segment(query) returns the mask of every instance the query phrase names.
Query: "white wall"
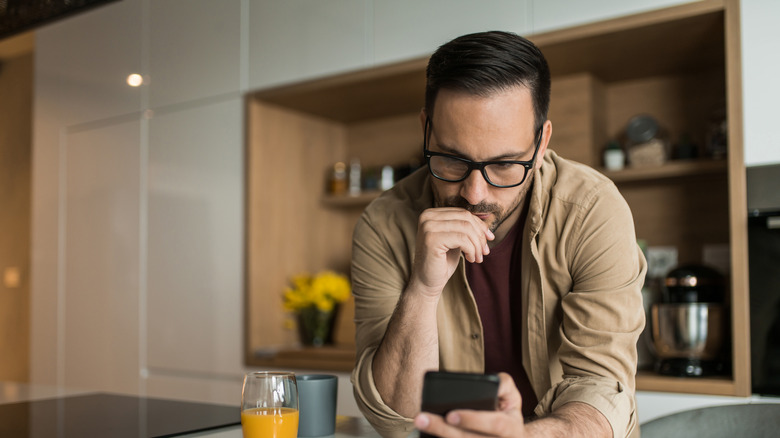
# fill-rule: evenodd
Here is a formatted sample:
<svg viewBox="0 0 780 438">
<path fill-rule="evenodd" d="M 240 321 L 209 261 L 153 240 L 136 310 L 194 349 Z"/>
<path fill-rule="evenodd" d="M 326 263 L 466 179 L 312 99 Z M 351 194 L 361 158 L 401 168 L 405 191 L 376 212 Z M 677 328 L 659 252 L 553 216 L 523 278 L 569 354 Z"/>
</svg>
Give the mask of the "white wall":
<svg viewBox="0 0 780 438">
<path fill-rule="evenodd" d="M 505 29 L 526 34 L 666 6 L 680 0 L 643 0 L 621 1 L 525 0 L 465 1 L 295 0 L 291 1 L 123 0 L 56 23 L 37 31 L 33 169 L 32 382 L 57 384 L 236 404 L 242 372 L 243 232 L 243 95 L 250 90 L 426 55 L 451 38 L 476 30 Z M 752 163 L 777 159 L 777 135 L 765 121 L 773 112 L 761 87 L 762 101 L 753 87 L 746 85 L 745 114 L 762 121 L 746 123 L 746 153 Z M 773 83 L 765 70 L 768 57 L 755 53 L 751 45 L 779 32 L 759 10 L 776 6 L 772 0 L 745 0 L 745 81 Z M 341 411 L 356 414 L 345 373 L 341 381 Z M 145 85 L 130 89 L 123 80 L 134 71 L 146 77 Z"/>
<path fill-rule="evenodd" d="M 780 31 L 777 21 L 780 16 L 780 2 L 773 0 L 742 0 L 741 7 L 742 53 L 743 71 L 743 105 L 745 153 L 745 162 L 747 166 L 780 163 L 780 131 L 776 128 L 778 111 L 776 107 L 780 99 L 780 57 L 775 55 L 780 37 Z"/>
</svg>

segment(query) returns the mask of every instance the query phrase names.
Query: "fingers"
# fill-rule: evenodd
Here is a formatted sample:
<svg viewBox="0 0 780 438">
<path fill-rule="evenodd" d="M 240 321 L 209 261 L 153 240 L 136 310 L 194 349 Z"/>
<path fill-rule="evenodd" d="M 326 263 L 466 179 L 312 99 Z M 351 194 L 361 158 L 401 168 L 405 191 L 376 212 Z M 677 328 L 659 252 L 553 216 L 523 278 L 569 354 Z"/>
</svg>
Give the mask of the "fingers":
<svg viewBox="0 0 780 438">
<path fill-rule="evenodd" d="M 427 248 L 437 249 L 444 252 L 457 249 L 461 251 L 469 262 L 482 263 L 484 255 L 489 254 L 488 240 L 493 240 L 494 236 L 485 223 L 475 216 L 467 211 L 459 208 L 436 208 L 427 210 L 420 216 L 419 225 L 419 231 Z"/>
<path fill-rule="evenodd" d="M 459 438 L 493 436 L 498 437 L 523 436 L 524 426 L 522 416 L 518 417 L 497 411 L 456 410 L 447 414 L 446 418 L 436 415 L 423 412 L 415 418 L 414 423 L 419 430 L 442 438 Z"/>
<path fill-rule="evenodd" d="M 503 372 L 498 374 L 500 380 L 498 394 L 498 400 L 499 404 L 498 409 L 505 412 L 516 412 L 521 414 L 522 398 L 520 393 L 512 377 L 508 374 Z"/>
<path fill-rule="evenodd" d="M 424 211 L 419 217 L 415 258 L 408 290 L 417 291 L 423 295 L 437 299 L 447 282 L 454 272 L 458 264 L 461 252 L 469 262 L 481 263 L 489 252 L 487 241 L 496 238 L 482 220 L 462 208 L 433 208 Z"/>
<path fill-rule="evenodd" d="M 417 429 L 421 431 L 440 438 L 465 438 L 473 436 L 467 431 L 460 429 L 453 425 L 447 424 L 444 419 L 440 416 L 423 412 L 417 415 L 414 420 L 414 424 Z"/>
</svg>

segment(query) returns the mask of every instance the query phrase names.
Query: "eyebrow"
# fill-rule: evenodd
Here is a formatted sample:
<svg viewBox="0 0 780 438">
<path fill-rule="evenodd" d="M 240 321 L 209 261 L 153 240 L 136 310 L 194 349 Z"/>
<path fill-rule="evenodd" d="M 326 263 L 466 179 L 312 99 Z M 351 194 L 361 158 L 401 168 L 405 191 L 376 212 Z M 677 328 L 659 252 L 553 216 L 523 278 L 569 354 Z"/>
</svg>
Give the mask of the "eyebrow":
<svg viewBox="0 0 780 438">
<path fill-rule="evenodd" d="M 487 160 L 481 162 L 506 161 L 524 161 L 520 159 L 525 153 L 518 154 L 516 153 L 508 153 L 492 157 Z M 461 153 L 454 148 L 443 144 L 437 143 L 437 147 L 442 150 L 442 152 L 462 158 L 466 159 L 473 162 L 477 162 L 476 160 Z"/>
</svg>

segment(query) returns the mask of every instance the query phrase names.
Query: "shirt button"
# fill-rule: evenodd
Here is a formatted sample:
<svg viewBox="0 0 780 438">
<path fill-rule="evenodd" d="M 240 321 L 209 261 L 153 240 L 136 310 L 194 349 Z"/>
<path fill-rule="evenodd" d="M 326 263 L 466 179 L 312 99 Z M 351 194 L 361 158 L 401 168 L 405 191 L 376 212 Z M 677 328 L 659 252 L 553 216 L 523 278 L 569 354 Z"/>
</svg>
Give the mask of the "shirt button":
<svg viewBox="0 0 780 438">
<path fill-rule="evenodd" d="M 477 333 L 472 333 L 471 335 L 471 339 L 475 340 L 479 339 L 479 334 Z"/>
</svg>

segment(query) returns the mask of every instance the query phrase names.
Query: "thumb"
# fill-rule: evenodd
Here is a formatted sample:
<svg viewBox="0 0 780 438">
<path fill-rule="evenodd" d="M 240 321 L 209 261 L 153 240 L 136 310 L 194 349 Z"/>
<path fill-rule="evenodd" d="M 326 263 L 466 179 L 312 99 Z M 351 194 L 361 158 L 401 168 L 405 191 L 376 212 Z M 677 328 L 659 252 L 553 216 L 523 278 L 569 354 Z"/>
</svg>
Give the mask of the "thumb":
<svg viewBox="0 0 780 438">
<path fill-rule="evenodd" d="M 516 386 L 512 377 L 508 374 L 503 372 L 498 374 L 499 380 L 498 400 L 499 404 L 498 409 L 503 412 L 515 411 L 519 413 L 521 412 L 522 404 L 522 398 L 519 391 Z"/>
</svg>

